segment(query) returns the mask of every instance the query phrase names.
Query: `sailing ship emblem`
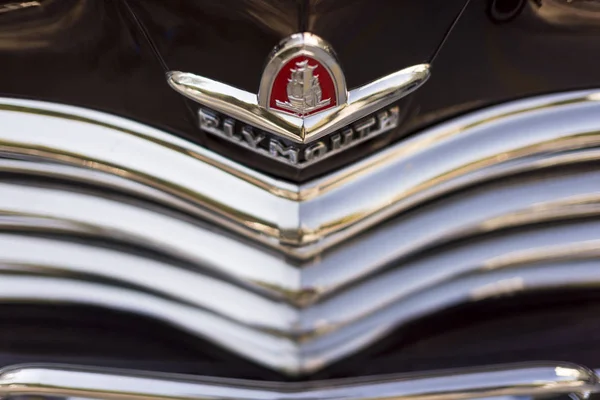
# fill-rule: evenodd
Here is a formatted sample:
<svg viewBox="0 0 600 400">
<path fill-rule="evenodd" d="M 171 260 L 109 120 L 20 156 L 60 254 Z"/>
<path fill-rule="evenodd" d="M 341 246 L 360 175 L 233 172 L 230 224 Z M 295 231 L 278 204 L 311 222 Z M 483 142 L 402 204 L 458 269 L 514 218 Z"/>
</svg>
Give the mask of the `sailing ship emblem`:
<svg viewBox="0 0 600 400">
<path fill-rule="evenodd" d="M 271 79 L 271 84 L 264 86 L 269 88 L 269 92 L 260 92 L 269 94 L 266 106 L 267 109 L 303 118 L 329 109 L 338 105 L 340 101 L 345 101 L 346 91 L 342 76 L 335 78 L 331 71 L 331 65 L 327 64 L 327 58 L 317 59 L 314 55 L 299 53 L 292 56 L 282 62 L 272 75 L 265 75 Z"/>
<path fill-rule="evenodd" d="M 322 89 L 319 80 L 319 76 L 314 74 L 314 71 L 319 65 L 310 65 L 308 60 L 304 60 L 296 63 L 296 67 L 290 69 L 291 74 L 286 89 L 288 100 L 284 102 L 276 99 L 276 105 L 281 108 L 299 115 L 306 115 L 311 112 L 324 107 L 331 103 L 331 98 L 322 99 Z"/>
</svg>

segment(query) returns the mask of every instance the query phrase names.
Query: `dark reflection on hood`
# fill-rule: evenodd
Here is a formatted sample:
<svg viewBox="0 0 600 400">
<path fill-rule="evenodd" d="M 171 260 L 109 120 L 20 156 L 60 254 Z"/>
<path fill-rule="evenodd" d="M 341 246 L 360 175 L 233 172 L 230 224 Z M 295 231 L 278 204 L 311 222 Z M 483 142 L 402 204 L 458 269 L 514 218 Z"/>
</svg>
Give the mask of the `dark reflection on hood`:
<svg viewBox="0 0 600 400">
<path fill-rule="evenodd" d="M 245 10 L 241 12 L 242 18 L 245 14 L 249 20 L 258 25 L 280 36 L 287 36 L 295 33 L 298 20 L 297 16 L 287 12 L 288 7 L 282 6 L 282 3 L 278 3 L 266 1 L 244 0 L 240 2 Z M 241 9 L 237 9 L 239 13 Z"/>
<path fill-rule="evenodd" d="M 129 4 L 145 27 L 158 52 L 164 60 L 169 69 L 190 72 L 215 79 L 252 92 L 257 91 L 264 64 L 270 51 L 281 39 L 298 31 L 300 15 L 299 3 L 295 0 L 192 0 L 129 0 Z"/>
<path fill-rule="evenodd" d="M 596 0 L 529 0 L 528 6 L 541 20 L 553 26 L 577 30 L 600 30 L 600 1 Z"/>
<path fill-rule="evenodd" d="M 187 114 L 180 100 L 167 86 L 164 79 L 164 72 L 135 23 L 124 1 L 120 0 L 38 0 L 41 5 L 18 8 L 0 14 L 0 95 L 7 97 L 22 97 L 48 101 L 52 101 L 102 110 L 167 128 L 172 131 L 188 124 L 185 118 Z M 10 2 L 0 0 L 0 6 Z"/>
<path fill-rule="evenodd" d="M 0 50 L 27 51 L 42 49 L 51 47 L 56 51 L 56 45 L 60 48 L 91 40 L 90 34 L 94 34 L 98 29 L 91 29 L 100 22 L 94 19 L 93 5 L 91 0 L 40 0 L 17 3 L 13 2 L 0 4 Z"/>
</svg>

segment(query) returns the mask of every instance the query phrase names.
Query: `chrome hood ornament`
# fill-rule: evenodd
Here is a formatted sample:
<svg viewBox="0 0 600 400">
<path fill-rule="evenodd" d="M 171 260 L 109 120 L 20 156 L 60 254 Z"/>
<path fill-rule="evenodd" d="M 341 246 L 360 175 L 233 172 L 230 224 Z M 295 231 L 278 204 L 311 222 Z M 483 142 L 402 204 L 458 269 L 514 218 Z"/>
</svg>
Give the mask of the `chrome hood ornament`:
<svg viewBox="0 0 600 400">
<path fill-rule="evenodd" d="M 400 121 L 399 108 L 393 104 L 423 84 L 429 76 L 429 64 L 422 64 L 407 68 L 348 92 L 343 72 L 330 45 L 322 39 L 312 33 L 297 33 L 283 40 L 273 51 L 263 73 L 258 95 L 189 73 L 175 71 L 168 73 L 168 82 L 175 90 L 203 106 L 199 111 L 199 125 L 202 130 L 228 140 L 273 159 L 301 168 L 307 166 L 398 126 Z"/>
<path fill-rule="evenodd" d="M 273 50 L 262 77 L 258 98 L 259 105 L 265 109 L 272 112 L 286 113 L 301 118 L 302 127 L 306 118 L 346 104 L 348 95 L 344 75 L 330 45 L 315 35 L 305 33 L 294 35 L 283 41 Z"/>
</svg>

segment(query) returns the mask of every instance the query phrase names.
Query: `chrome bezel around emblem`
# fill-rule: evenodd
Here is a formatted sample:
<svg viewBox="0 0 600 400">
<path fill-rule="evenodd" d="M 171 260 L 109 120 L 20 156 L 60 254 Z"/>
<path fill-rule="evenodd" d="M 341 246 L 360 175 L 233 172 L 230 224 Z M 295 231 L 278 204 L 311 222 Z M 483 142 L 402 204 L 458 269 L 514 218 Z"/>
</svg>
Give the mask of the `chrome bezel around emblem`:
<svg viewBox="0 0 600 400">
<path fill-rule="evenodd" d="M 259 89 L 258 96 L 258 104 L 262 107 L 272 112 L 282 113 L 282 111 L 271 109 L 270 104 L 272 89 L 274 81 L 284 66 L 292 59 L 301 56 L 305 56 L 319 61 L 329 73 L 332 78 L 335 90 L 337 107 L 345 105 L 348 98 L 348 94 L 344 74 L 330 45 L 320 37 L 310 33 L 301 33 L 292 35 L 284 40 L 272 51 L 267 65 L 264 70 Z M 296 117 L 302 119 L 304 119 L 308 117 Z"/>
</svg>

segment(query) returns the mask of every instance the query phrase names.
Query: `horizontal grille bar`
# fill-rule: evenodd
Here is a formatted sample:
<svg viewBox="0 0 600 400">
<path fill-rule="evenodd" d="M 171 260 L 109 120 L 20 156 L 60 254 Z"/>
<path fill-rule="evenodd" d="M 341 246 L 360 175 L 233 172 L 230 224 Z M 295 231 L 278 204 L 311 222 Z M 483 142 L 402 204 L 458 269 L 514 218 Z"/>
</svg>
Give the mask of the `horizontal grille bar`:
<svg viewBox="0 0 600 400">
<path fill-rule="evenodd" d="M 481 399 L 500 396 L 514 398 L 546 398 L 563 394 L 586 398 L 599 389 L 598 380 L 594 372 L 578 365 L 559 363 L 531 363 L 527 364 L 496 366 L 474 369 L 447 371 L 422 375 L 402 375 L 303 383 L 276 383 L 222 379 L 162 374 L 148 374 L 123 371 L 108 371 L 80 368 L 53 366 L 17 366 L 4 369 L 0 376 L 0 398 L 10 398 L 16 396 L 33 395 L 39 398 L 80 398 L 126 400 L 141 399 L 246 399 L 251 400 L 282 399 L 384 399 L 409 397 L 416 400 L 432 399 L 449 400 Z"/>
</svg>

